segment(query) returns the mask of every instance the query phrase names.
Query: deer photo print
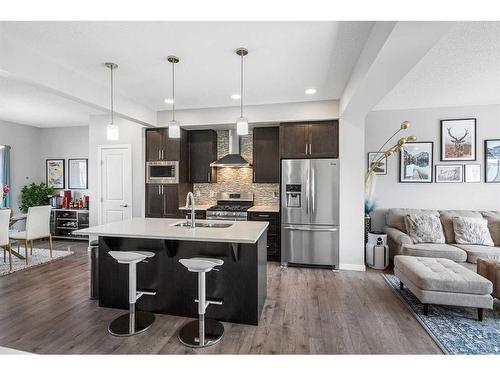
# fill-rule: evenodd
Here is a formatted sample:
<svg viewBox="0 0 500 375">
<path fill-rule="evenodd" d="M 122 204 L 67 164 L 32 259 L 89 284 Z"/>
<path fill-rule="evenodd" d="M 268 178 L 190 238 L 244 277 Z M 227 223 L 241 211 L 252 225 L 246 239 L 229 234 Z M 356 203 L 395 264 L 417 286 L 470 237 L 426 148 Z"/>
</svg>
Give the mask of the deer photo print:
<svg viewBox="0 0 500 375">
<path fill-rule="evenodd" d="M 476 118 L 471 118 L 469 119 L 459 119 L 441 120 L 441 161 L 472 161 L 476 160 Z"/>
</svg>

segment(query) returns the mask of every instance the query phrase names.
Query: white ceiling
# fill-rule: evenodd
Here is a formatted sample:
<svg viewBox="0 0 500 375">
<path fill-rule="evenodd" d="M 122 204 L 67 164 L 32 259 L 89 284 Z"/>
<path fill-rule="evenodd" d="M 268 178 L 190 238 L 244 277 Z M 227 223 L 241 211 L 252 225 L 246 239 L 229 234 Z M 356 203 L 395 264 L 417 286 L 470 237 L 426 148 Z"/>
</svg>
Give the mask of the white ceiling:
<svg viewBox="0 0 500 375">
<path fill-rule="evenodd" d="M 0 119 L 21 124 L 39 127 L 52 127 L 81 126 L 88 125 L 89 115 L 103 113 L 76 102 L 48 92 L 35 86 L 8 78 L 0 76 Z"/>
<path fill-rule="evenodd" d="M 381 110 L 439 107 L 496 104 L 500 104 L 500 22 L 461 22 L 453 30 L 439 41 L 417 65 L 401 80 L 397 86 L 384 97 L 374 109 Z"/>
<path fill-rule="evenodd" d="M 106 61 L 114 61 L 120 66 L 115 76 L 117 93 L 154 110 L 170 109 L 170 105 L 164 104 L 164 99 L 171 96 L 171 68 L 165 57 L 171 54 L 179 55 L 181 62 L 176 67 L 176 108 L 202 108 L 239 105 L 230 95 L 239 92 L 239 58 L 234 52 L 235 48 L 242 46 L 249 48 L 249 54 L 245 59 L 245 104 L 263 104 L 333 99 L 339 98 L 370 32 L 374 22 L 11 22 L 3 24 L 5 37 L 82 74 L 99 85 L 108 84 L 109 74 L 102 64 Z M 60 113 L 61 119 L 52 119 L 45 110 L 42 116 L 45 122 L 60 121 L 66 114 Z M 0 102 L 10 102 L 8 90 L 2 90 Z M 311 87 L 316 88 L 318 93 L 310 96 L 305 94 L 304 90 Z M 42 107 L 54 98 L 47 98 L 38 107 Z M 53 112 L 60 103 L 54 102 L 51 107 Z M 80 122 L 76 109 L 74 122 Z M 37 122 L 33 118 L 24 121 Z"/>
</svg>

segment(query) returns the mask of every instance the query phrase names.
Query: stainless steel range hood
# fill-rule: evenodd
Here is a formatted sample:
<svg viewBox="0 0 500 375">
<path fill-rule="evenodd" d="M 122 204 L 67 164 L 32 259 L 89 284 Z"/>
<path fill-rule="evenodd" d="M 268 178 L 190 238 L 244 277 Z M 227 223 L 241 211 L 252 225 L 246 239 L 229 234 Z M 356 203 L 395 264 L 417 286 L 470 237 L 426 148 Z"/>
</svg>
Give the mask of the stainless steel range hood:
<svg viewBox="0 0 500 375">
<path fill-rule="evenodd" d="M 250 167 L 251 165 L 248 161 L 243 158 L 240 154 L 239 136 L 237 134 L 236 130 L 229 130 L 229 153 L 223 157 L 210 164 L 211 167 L 230 167 L 235 168 L 246 167 Z"/>
</svg>

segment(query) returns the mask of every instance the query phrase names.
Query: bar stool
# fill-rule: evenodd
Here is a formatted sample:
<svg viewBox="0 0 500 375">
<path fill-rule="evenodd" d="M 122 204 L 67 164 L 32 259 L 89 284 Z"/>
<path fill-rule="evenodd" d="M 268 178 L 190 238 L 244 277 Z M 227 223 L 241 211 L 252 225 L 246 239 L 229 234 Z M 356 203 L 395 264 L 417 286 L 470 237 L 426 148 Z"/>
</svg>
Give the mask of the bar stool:
<svg viewBox="0 0 500 375">
<path fill-rule="evenodd" d="M 220 270 L 214 267 L 223 265 L 223 261 L 219 259 L 209 258 L 199 258 L 195 257 L 190 259 L 180 259 L 179 262 L 186 267 L 188 271 L 198 273 L 198 299 L 194 299 L 198 304 L 198 309 L 199 319 L 190 322 L 184 325 L 180 330 L 178 336 L 181 343 L 188 347 L 199 348 L 216 344 L 222 339 L 224 332 L 224 326 L 218 321 L 210 319 L 205 320 L 205 312 L 208 305 L 213 304 L 222 305 L 222 300 L 206 299 L 205 280 L 205 274 L 213 270 L 218 271 Z"/>
<path fill-rule="evenodd" d="M 145 331 L 151 326 L 155 319 L 154 315 L 150 312 L 140 311 L 135 310 L 136 301 L 143 295 L 155 295 L 156 291 L 141 290 L 137 290 L 136 269 L 137 263 L 142 262 L 147 258 L 153 257 L 155 255 L 153 252 L 141 251 L 110 251 L 107 253 L 121 264 L 128 264 L 129 268 L 129 312 L 113 320 L 109 325 L 108 329 L 109 333 L 115 336 L 131 336 Z"/>
</svg>

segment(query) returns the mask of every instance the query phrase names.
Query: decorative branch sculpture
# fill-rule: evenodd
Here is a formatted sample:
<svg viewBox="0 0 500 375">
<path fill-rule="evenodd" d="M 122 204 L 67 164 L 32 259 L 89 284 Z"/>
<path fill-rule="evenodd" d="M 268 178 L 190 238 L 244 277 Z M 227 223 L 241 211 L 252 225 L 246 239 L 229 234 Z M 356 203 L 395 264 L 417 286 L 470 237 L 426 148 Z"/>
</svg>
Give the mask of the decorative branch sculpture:
<svg viewBox="0 0 500 375">
<path fill-rule="evenodd" d="M 395 145 L 389 148 L 385 151 L 382 151 L 385 146 L 400 132 L 409 128 L 410 125 L 408 121 L 401 122 L 400 128 L 392 135 L 387 140 L 380 148 L 377 152 L 378 157 L 370 163 L 369 167 L 365 175 L 365 211 L 368 215 L 375 207 L 375 203 L 373 199 L 373 195 L 375 190 L 375 176 L 374 171 L 378 164 L 401 150 L 401 148 L 408 142 L 416 141 L 416 136 L 412 135 L 400 138 Z"/>
</svg>

